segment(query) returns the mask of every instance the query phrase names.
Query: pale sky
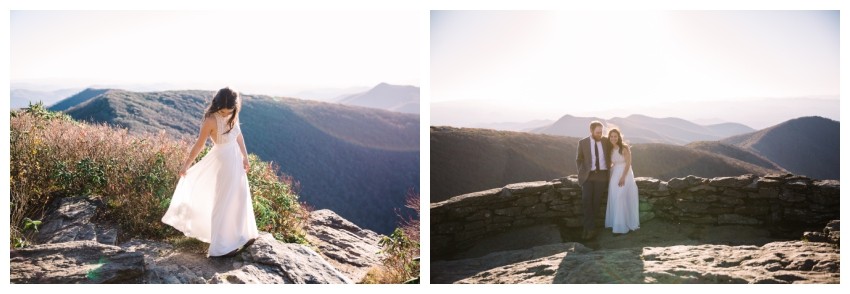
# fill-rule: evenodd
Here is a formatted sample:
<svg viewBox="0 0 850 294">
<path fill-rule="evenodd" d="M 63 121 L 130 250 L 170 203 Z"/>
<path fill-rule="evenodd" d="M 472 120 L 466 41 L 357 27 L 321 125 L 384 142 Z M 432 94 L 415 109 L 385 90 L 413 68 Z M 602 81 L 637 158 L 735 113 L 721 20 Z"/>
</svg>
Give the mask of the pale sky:
<svg viewBox="0 0 850 294">
<path fill-rule="evenodd" d="M 523 11 L 436 11 L 431 13 L 431 101 L 435 103 L 479 99 L 478 107 L 488 104 L 514 105 L 513 112 L 546 113 L 551 115 L 539 119 L 555 119 L 564 114 L 591 114 L 610 110 L 699 101 L 802 97 L 818 97 L 836 100 L 836 117 L 839 91 L 839 11 Z"/>
<path fill-rule="evenodd" d="M 242 90 L 285 89 L 297 91 L 319 88 L 371 87 L 381 82 L 418 86 L 420 70 L 419 33 L 419 12 L 323 11 L 203 11 L 11 11 L 11 82 L 68 82 L 83 87 L 93 84 L 165 84 L 183 87 L 217 89 L 226 85 Z"/>
</svg>

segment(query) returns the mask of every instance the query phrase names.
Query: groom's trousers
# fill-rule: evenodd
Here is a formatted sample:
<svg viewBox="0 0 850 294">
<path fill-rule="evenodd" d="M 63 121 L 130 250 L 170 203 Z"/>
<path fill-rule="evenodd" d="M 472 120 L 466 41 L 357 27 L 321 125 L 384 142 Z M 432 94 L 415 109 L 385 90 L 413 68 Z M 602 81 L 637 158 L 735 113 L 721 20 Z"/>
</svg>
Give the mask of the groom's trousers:
<svg viewBox="0 0 850 294">
<path fill-rule="evenodd" d="M 586 181 L 582 186 L 583 225 L 585 232 L 590 232 L 594 230 L 596 225 L 595 222 L 600 206 L 609 183 L 609 170 L 602 170 L 600 171 L 591 171 Z"/>
</svg>

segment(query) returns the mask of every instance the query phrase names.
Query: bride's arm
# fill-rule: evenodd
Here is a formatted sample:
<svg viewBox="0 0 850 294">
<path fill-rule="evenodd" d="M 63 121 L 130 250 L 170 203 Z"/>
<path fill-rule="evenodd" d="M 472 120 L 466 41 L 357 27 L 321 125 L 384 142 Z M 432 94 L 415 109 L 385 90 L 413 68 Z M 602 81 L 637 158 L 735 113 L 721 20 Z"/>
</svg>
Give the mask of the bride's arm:
<svg viewBox="0 0 850 294">
<path fill-rule="evenodd" d="M 244 159 L 246 159 L 248 158 L 248 154 L 245 147 L 243 135 L 240 133 L 237 138 L 237 141 L 239 145 L 240 149 Z"/>
<path fill-rule="evenodd" d="M 247 172 L 250 166 L 249 162 L 248 155 L 244 141 L 244 140 L 240 127 L 240 131 L 237 137 L 237 142 L 240 148 L 243 158 L 243 167 L 244 167 Z M 237 128 L 238 126 L 239 121 L 237 119 Z"/>
<path fill-rule="evenodd" d="M 631 169 L 631 165 L 632 161 L 630 149 L 629 147 L 624 147 L 625 168 L 624 169 L 619 182 L 623 183 L 628 174 L 629 170 Z"/>
<path fill-rule="evenodd" d="M 209 136 L 213 128 L 215 123 L 213 118 L 205 118 L 201 126 L 197 140 L 193 146 L 191 150 L 189 155 L 184 162 L 179 173 L 180 176 L 184 176 L 186 171 L 200 152 Z"/>
</svg>

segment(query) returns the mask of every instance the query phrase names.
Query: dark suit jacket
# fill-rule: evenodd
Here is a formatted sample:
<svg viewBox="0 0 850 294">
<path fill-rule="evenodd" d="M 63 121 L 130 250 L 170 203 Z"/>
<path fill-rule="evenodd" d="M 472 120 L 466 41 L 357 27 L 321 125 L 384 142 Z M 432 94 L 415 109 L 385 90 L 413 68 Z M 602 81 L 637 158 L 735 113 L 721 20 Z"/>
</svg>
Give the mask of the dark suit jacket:
<svg viewBox="0 0 850 294">
<path fill-rule="evenodd" d="M 580 140 L 578 145 L 576 159 L 579 183 L 581 186 L 586 181 L 593 166 L 592 157 L 591 140 L 590 136 Z M 605 156 L 611 152 L 612 147 L 607 137 L 603 136 L 601 140 L 603 148 L 601 158 L 606 158 Z M 608 169 L 608 167 L 603 166 L 602 168 Z"/>
</svg>

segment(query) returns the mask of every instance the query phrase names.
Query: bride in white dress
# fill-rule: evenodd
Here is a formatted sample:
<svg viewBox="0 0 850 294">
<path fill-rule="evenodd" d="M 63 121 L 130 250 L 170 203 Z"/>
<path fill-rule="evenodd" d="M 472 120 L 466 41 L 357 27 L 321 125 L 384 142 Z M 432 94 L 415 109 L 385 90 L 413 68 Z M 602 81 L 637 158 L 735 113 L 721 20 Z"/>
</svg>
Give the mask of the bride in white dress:
<svg viewBox="0 0 850 294">
<path fill-rule="evenodd" d="M 169 208 L 162 218 L 163 222 L 181 231 L 186 235 L 210 244 L 207 256 L 234 256 L 240 248 L 250 245 L 259 235 L 253 210 L 246 172 L 249 167 L 248 156 L 239 124 L 238 114 L 241 104 L 241 98 L 238 93 L 228 88 L 220 89 L 205 112 L 198 138 L 179 172 L 180 178 L 173 194 Z M 215 144 L 200 161 L 190 167 L 206 142 L 209 137 Z"/>
<path fill-rule="evenodd" d="M 606 213 L 605 224 L 605 228 L 613 228 L 613 233 L 618 234 L 624 234 L 639 228 L 639 213 L 638 190 L 631 167 L 632 159 L 630 147 L 623 143 L 622 136 L 618 129 L 614 128 L 608 132 L 608 137 L 613 147 L 609 155 L 608 162 L 612 164 L 610 175 L 607 209 Z"/>
</svg>

